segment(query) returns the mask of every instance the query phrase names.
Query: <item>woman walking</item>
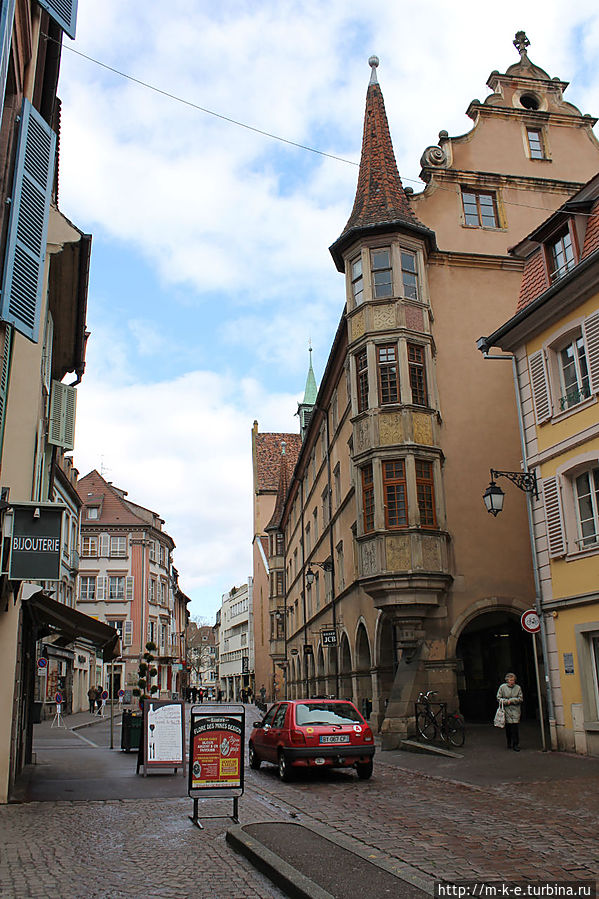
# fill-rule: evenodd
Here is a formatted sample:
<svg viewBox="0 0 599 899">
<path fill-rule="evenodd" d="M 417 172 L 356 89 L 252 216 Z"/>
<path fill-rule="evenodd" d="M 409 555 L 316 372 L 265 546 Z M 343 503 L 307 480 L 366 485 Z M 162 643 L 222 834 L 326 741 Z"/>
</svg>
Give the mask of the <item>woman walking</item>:
<svg viewBox="0 0 599 899">
<path fill-rule="evenodd" d="M 505 682 L 500 685 L 497 694 L 497 700 L 501 703 L 502 699 L 505 715 L 505 729 L 507 744 L 507 748 L 516 751 L 520 751 L 519 742 L 519 723 L 521 715 L 521 705 L 523 701 L 523 693 L 521 688 L 516 682 L 516 678 L 515 674 L 510 672 L 505 675 Z"/>
</svg>

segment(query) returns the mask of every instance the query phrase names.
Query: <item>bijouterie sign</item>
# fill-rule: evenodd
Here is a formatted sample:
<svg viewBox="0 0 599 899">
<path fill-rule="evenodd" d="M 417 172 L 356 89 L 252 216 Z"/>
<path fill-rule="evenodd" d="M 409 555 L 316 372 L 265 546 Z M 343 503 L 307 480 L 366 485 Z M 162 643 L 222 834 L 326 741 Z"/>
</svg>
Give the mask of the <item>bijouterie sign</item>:
<svg viewBox="0 0 599 899">
<path fill-rule="evenodd" d="M 60 580 L 60 573 L 62 525 L 64 506 L 55 504 L 14 505 L 13 510 L 13 527 L 11 539 L 10 568 L 10 578 L 16 580 Z"/>
<path fill-rule="evenodd" d="M 243 787 L 243 741 L 244 723 L 242 714 L 232 712 L 220 715 L 212 713 L 197 714 L 191 713 L 190 781 L 189 785 L 190 791 L 207 789 L 238 788 Z"/>
</svg>

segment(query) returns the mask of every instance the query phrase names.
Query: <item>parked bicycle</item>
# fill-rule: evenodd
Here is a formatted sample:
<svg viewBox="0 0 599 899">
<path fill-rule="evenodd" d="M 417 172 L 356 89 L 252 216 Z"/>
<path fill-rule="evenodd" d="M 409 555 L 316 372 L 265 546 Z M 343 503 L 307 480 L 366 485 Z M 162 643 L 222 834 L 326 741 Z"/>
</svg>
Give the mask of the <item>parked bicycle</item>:
<svg viewBox="0 0 599 899">
<path fill-rule="evenodd" d="M 425 693 L 420 693 L 415 704 L 416 724 L 418 735 L 427 742 L 433 742 L 439 733 L 444 743 L 459 747 L 463 746 L 465 739 L 465 733 L 464 720 L 458 712 L 447 713 L 447 703 L 441 702 L 433 702 L 432 697 L 437 695 L 437 691 L 429 691 Z M 433 705 L 438 707 L 437 711 L 433 711 Z"/>
</svg>

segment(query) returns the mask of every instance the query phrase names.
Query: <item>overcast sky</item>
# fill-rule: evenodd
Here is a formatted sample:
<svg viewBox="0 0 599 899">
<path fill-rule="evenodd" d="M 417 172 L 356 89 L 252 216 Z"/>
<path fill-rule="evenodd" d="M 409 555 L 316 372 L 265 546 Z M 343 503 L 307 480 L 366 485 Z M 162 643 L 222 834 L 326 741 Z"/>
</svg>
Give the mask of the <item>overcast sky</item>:
<svg viewBox="0 0 599 899">
<path fill-rule="evenodd" d="M 472 99 L 485 100 L 490 71 L 505 69 L 520 58 L 512 44 L 516 30 L 525 29 L 530 40 L 529 58 L 550 73 L 572 83 L 565 96 L 585 113 L 599 115 L 599 17 L 595 0 L 579 0 L 566 10 L 557 0 L 501 3 L 487 6 L 472 2 L 385 0 L 254 0 L 247 2 L 92 0 L 80 0 L 76 42 L 64 37 L 60 89 L 62 109 L 60 208 L 81 230 L 94 234 L 89 295 L 87 369 L 78 396 L 75 462 L 82 476 L 95 467 L 136 501 L 158 512 L 176 543 L 175 560 L 183 590 L 192 597 L 191 614 L 214 618 L 222 594 L 251 575 L 251 426 L 256 418 L 261 431 L 298 431 L 296 408 L 304 390 L 310 339 L 317 381 L 322 373 L 344 303 L 344 284 L 327 251 L 348 219 L 355 194 L 370 54 L 381 57 L 378 71 L 403 184 L 421 190 L 419 157 L 444 128 L 454 137 L 471 129 L 465 111 Z M 347 161 L 339 161 L 268 138 L 148 89 L 73 53 L 72 49 L 194 105 Z"/>
</svg>

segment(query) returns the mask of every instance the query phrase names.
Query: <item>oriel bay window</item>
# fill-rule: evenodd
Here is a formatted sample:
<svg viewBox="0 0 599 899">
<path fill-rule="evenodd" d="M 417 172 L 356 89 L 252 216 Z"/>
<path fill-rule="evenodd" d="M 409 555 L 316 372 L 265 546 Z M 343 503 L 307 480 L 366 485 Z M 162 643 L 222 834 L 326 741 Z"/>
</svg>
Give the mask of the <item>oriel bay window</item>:
<svg viewBox="0 0 599 899">
<path fill-rule="evenodd" d="M 416 485 L 418 505 L 420 515 L 420 523 L 421 527 L 436 527 L 435 496 L 434 492 L 433 469 L 433 463 L 425 460 L 415 459 Z"/>
<path fill-rule="evenodd" d="M 393 296 L 392 283 L 392 279 L 391 256 L 389 248 L 371 250 L 371 263 L 373 295 L 374 298 L 383 298 Z"/>
<path fill-rule="evenodd" d="M 425 349 L 422 345 L 416 344 L 408 344 L 407 349 L 409 374 L 411 393 L 411 400 L 414 405 L 428 406 L 428 398 L 426 374 L 425 359 Z"/>
<path fill-rule="evenodd" d="M 364 348 L 356 357 L 357 396 L 358 413 L 368 409 L 368 392 L 369 388 L 368 379 L 368 371 L 367 352 Z"/>
<path fill-rule="evenodd" d="M 398 354 L 397 344 L 390 344 L 376 347 L 379 394 L 379 401 L 381 405 L 395 403 L 399 402 Z"/>
<path fill-rule="evenodd" d="M 373 466 L 369 463 L 361 469 L 362 489 L 363 521 L 364 532 L 367 533 L 374 530 L 374 489 Z"/>
<path fill-rule="evenodd" d="M 403 295 L 407 298 L 418 300 L 418 283 L 416 254 L 412 252 L 402 249 L 401 252 L 401 267 Z"/>
<path fill-rule="evenodd" d="M 352 295 L 356 306 L 362 303 L 363 299 L 363 293 L 364 287 L 362 261 L 361 256 L 359 256 L 351 262 L 351 271 Z"/>
<path fill-rule="evenodd" d="M 383 482 L 383 490 L 385 513 L 385 526 L 389 529 L 406 527 L 408 523 L 407 516 L 406 483 L 405 462 L 401 459 L 389 461 L 384 461 L 382 466 Z"/>
</svg>

